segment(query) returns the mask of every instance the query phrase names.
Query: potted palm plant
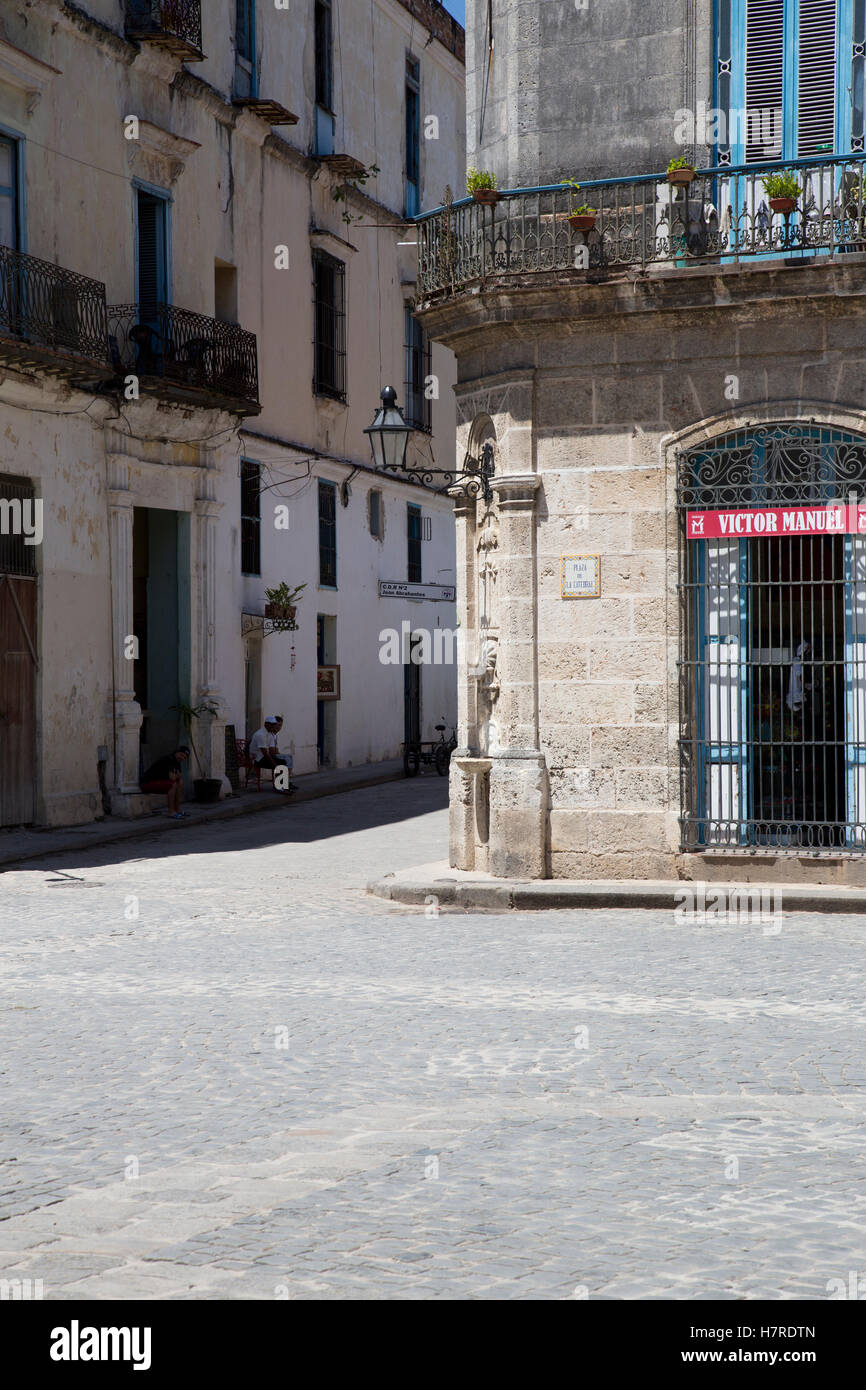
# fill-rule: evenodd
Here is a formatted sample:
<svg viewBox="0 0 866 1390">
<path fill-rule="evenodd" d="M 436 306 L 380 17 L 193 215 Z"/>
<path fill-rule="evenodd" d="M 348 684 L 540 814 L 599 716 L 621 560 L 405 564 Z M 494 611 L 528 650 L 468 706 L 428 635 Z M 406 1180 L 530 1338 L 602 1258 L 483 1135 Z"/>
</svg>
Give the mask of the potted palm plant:
<svg viewBox="0 0 866 1390">
<path fill-rule="evenodd" d="M 496 188 L 496 179 L 494 174 L 488 171 L 480 171 L 471 166 L 467 172 L 466 182 L 467 192 L 477 203 L 487 206 L 493 206 L 500 200 L 500 195 Z"/>
<path fill-rule="evenodd" d="M 264 617 L 294 624 L 296 617 L 296 603 L 307 583 L 302 584 L 290 591 L 286 582 L 281 582 L 277 587 L 265 589 L 266 602 Z"/>
<path fill-rule="evenodd" d="M 668 183 L 674 186 L 689 186 L 696 176 L 696 169 L 685 157 L 670 160 L 666 173 Z"/>
<path fill-rule="evenodd" d="M 206 778 L 193 737 L 193 723 L 205 715 L 217 715 L 217 707 L 206 702 L 202 702 L 195 706 L 183 702 L 171 707 L 178 713 L 199 772 L 199 778 L 193 781 L 195 801 L 201 803 L 218 802 L 222 786 L 221 778 Z"/>
<path fill-rule="evenodd" d="M 769 205 L 772 211 L 786 215 L 790 215 L 796 208 L 802 191 L 802 186 L 795 170 L 785 170 L 778 173 L 769 175 L 763 179 L 763 187 L 768 196 Z"/>
</svg>

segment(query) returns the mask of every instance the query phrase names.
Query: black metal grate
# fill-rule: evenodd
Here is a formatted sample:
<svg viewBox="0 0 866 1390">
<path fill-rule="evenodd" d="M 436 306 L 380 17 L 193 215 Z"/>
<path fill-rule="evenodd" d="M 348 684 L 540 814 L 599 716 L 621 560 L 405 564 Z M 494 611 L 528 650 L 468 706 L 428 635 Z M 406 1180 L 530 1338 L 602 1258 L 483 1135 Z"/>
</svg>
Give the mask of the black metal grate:
<svg viewBox="0 0 866 1390">
<path fill-rule="evenodd" d="M 241 572 L 246 575 L 261 575 L 261 467 L 259 463 L 248 460 L 241 460 Z"/>
<path fill-rule="evenodd" d="M 313 251 L 314 291 L 314 393 L 344 400 L 346 392 L 345 365 L 346 354 L 345 335 L 345 266 L 341 261 L 322 251 Z"/>
<path fill-rule="evenodd" d="M 35 499 L 33 485 L 27 480 L 0 475 L 0 574 L 30 577 L 36 575 L 36 545 L 41 539 L 41 499 Z"/>
<path fill-rule="evenodd" d="M 410 305 L 405 307 L 405 421 L 414 429 L 431 432 L 432 426 L 432 401 L 427 398 L 427 382 L 431 375 L 431 344 L 422 326 L 414 314 Z"/>
<path fill-rule="evenodd" d="M 688 539 L 685 513 L 766 508 L 806 509 L 820 519 L 822 505 L 866 499 L 866 440 L 837 430 L 782 425 L 732 434 L 682 456 L 678 463 L 678 498 L 681 511 L 680 578 L 680 755 L 682 844 L 685 849 L 753 850 L 759 848 L 862 853 L 866 848 L 866 537 L 851 529 L 833 534 L 736 534 L 722 538 Z"/>
<path fill-rule="evenodd" d="M 201 0 L 126 0 L 126 32 L 128 37 L 153 42 L 164 46 L 186 60 L 202 57 L 202 46 Z"/>
</svg>

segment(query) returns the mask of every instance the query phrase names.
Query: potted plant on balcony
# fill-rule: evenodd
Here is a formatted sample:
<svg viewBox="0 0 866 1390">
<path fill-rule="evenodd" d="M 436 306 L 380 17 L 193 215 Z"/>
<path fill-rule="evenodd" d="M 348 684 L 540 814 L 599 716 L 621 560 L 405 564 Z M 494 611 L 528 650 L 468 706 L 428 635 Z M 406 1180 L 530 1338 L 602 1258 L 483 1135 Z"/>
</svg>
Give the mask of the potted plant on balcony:
<svg viewBox="0 0 866 1390">
<path fill-rule="evenodd" d="M 778 173 L 769 175 L 763 179 L 763 187 L 768 196 L 769 205 L 772 211 L 786 215 L 790 215 L 796 208 L 802 191 L 802 186 L 795 170 L 785 170 Z"/>
<path fill-rule="evenodd" d="M 200 774 L 193 782 L 195 801 L 201 803 L 210 803 L 218 801 L 222 787 L 221 778 L 206 778 L 201 763 L 194 740 L 192 729 L 195 721 L 205 715 L 213 716 L 218 713 L 217 706 L 203 702 L 195 706 L 182 703 L 170 707 L 178 713 Z"/>
<path fill-rule="evenodd" d="M 471 166 L 467 172 L 466 183 L 467 193 L 471 195 L 474 201 L 485 206 L 494 206 L 499 200 L 501 196 L 496 188 L 496 179 L 494 174 L 488 171 L 480 171 Z"/>
<path fill-rule="evenodd" d="M 674 186 L 683 186 L 688 187 L 696 177 L 696 169 L 685 157 L 670 160 L 666 173 L 668 183 Z"/>
<path fill-rule="evenodd" d="M 268 601 L 265 606 L 264 617 L 282 623 L 296 625 L 296 603 L 307 583 L 302 584 L 290 591 L 286 582 L 281 582 L 279 586 L 265 589 L 265 594 Z"/>
<path fill-rule="evenodd" d="M 597 209 L 586 204 L 578 204 L 575 196 L 581 185 L 573 179 L 562 179 L 563 186 L 569 188 L 571 195 L 568 219 L 570 226 L 576 231 L 587 232 L 593 229 L 597 214 Z"/>
</svg>

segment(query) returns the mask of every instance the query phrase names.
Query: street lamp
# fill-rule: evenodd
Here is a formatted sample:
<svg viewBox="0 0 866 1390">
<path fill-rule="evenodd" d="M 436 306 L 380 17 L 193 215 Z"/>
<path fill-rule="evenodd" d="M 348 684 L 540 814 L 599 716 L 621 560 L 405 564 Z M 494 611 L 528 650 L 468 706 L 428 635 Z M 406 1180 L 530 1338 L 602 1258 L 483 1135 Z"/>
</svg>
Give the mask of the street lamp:
<svg viewBox="0 0 866 1390">
<path fill-rule="evenodd" d="M 402 412 L 396 403 L 396 392 L 392 386 L 386 386 L 381 393 L 382 406 L 377 409 L 372 424 L 364 430 L 370 439 L 374 463 L 377 469 L 391 471 L 405 471 L 406 450 L 411 429 L 405 422 Z"/>
</svg>

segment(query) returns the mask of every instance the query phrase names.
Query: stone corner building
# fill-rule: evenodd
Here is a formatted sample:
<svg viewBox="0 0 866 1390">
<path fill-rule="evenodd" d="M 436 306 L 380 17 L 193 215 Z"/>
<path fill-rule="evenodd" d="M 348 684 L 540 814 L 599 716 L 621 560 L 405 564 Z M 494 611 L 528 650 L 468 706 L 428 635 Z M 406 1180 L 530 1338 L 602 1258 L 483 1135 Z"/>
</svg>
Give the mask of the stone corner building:
<svg viewBox="0 0 866 1390">
<path fill-rule="evenodd" d="M 451 769 L 451 864 L 504 876 L 866 882 L 866 507 L 866 190 L 864 171 L 864 4 L 858 0 L 664 0 L 651 4 L 593 0 L 585 9 L 535 0 L 470 0 L 467 27 L 468 163 L 494 171 L 504 196 L 492 207 L 459 197 L 419 219 L 419 283 L 425 328 L 458 357 L 458 460 L 493 461 L 493 475 L 474 497 L 457 491 L 459 600 L 468 656 L 459 676 L 459 743 Z M 780 207 L 766 178 L 794 169 L 798 199 Z M 667 182 L 668 161 L 684 155 L 699 172 L 685 187 Z M 568 219 L 576 203 L 595 209 L 577 226 Z M 555 185 L 576 177 L 580 195 Z"/>
</svg>

